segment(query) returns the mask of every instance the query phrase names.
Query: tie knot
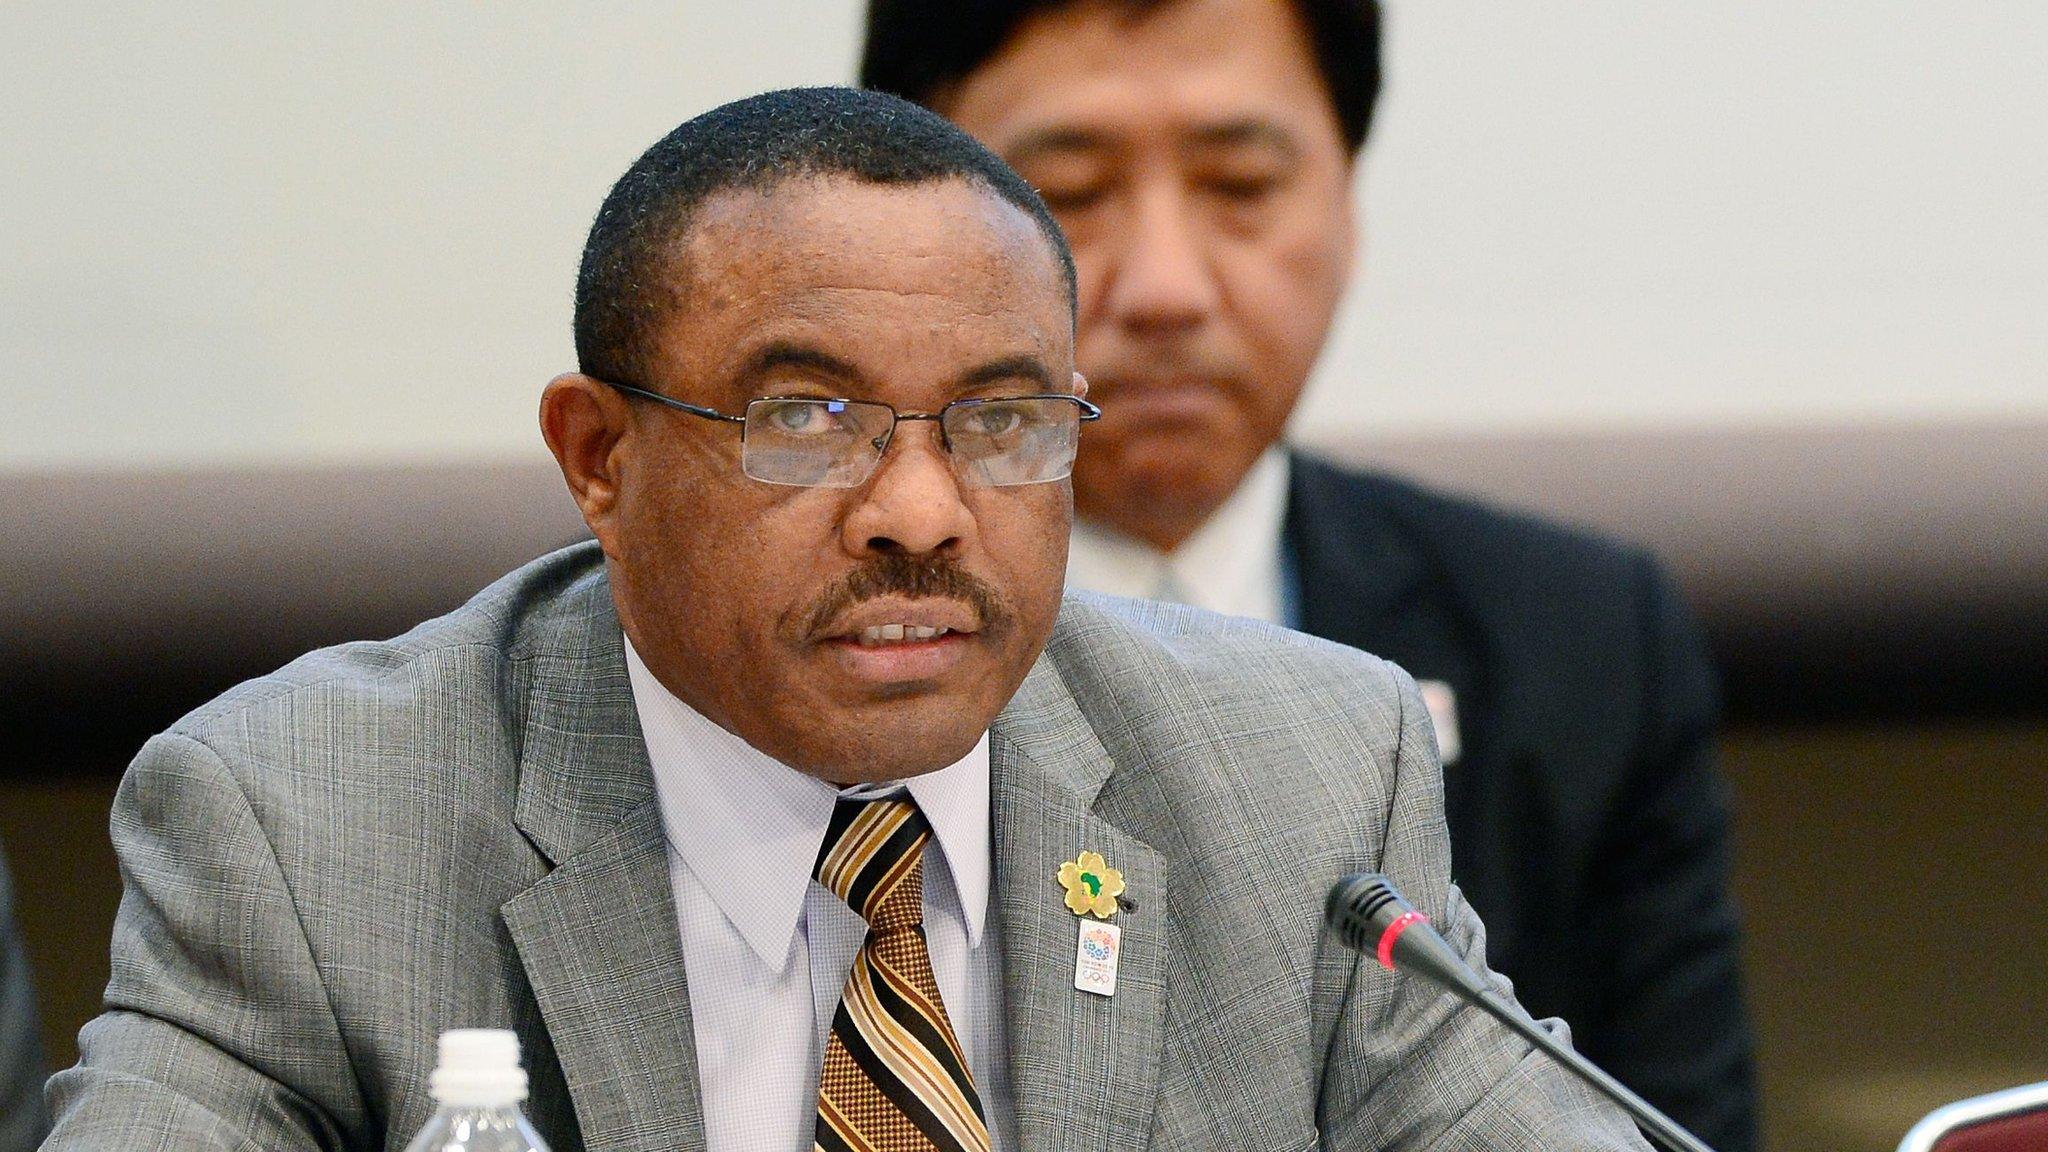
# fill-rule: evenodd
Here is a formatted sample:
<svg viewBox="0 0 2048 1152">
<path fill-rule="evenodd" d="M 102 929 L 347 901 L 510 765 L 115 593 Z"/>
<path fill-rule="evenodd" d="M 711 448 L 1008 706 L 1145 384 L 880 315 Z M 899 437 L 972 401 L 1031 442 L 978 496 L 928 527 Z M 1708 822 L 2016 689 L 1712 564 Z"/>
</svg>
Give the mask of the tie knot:
<svg viewBox="0 0 2048 1152">
<path fill-rule="evenodd" d="M 931 836 L 931 827 L 913 801 L 906 797 L 875 800 L 840 800 L 834 810 L 814 871 L 817 880 L 847 903 L 878 933 L 916 927 L 922 923 L 922 849 Z"/>
</svg>

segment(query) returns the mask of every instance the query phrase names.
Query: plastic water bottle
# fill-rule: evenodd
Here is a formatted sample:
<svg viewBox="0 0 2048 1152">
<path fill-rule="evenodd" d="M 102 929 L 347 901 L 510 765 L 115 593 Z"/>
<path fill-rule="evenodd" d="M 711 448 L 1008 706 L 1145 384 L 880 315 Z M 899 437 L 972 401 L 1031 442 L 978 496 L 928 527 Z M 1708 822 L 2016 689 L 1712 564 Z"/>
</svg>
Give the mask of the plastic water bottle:
<svg viewBox="0 0 2048 1152">
<path fill-rule="evenodd" d="M 518 1039 L 511 1030 L 463 1029 L 444 1032 L 439 1038 L 438 1065 L 430 1080 L 430 1093 L 439 1106 L 434 1116 L 409 1145 L 406 1152 L 549 1152 L 547 1146 L 518 1108 L 527 1096 L 527 1076 L 520 1064 Z"/>
</svg>

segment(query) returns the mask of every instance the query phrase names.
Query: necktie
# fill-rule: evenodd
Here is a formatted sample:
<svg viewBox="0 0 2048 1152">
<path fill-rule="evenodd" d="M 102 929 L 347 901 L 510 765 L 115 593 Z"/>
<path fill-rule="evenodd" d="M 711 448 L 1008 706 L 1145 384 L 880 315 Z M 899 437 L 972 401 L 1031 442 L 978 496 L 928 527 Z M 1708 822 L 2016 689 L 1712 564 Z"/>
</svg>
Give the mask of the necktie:
<svg viewBox="0 0 2048 1152">
<path fill-rule="evenodd" d="M 927 821 L 908 797 L 877 800 L 841 800 L 835 809 L 815 870 L 816 878 L 868 921 L 868 933 L 849 973 L 829 1034 L 821 1076 L 814 1148 L 826 1152 L 989 1152 L 990 1142 L 982 1107 L 960 1046 L 941 1003 L 923 929 L 922 849 L 932 834 Z"/>
</svg>

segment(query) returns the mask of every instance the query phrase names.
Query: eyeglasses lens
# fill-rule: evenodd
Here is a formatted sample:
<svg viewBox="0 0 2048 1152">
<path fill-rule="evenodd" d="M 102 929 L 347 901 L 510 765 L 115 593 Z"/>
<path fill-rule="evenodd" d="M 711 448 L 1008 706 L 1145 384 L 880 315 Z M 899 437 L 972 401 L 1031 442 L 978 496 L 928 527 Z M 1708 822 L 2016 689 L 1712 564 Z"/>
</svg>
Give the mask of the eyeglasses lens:
<svg viewBox="0 0 2048 1152">
<path fill-rule="evenodd" d="M 1079 407 L 1061 398 L 1022 398 L 957 404 L 946 409 L 943 421 L 961 480 L 971 486 L 1005 486 L 1049 482 L 1069 475 L 1079 440 Z"/>
<path fill-rule="evenodd" d="M 857 486 L 867 478 L 880 454 L 876 446 L 887 438 L 895 420 L 892 410 L 885 405 L 831 400 L 755 400 L 747 406 L 742 464 L 746 475 L 763 482 L 788 485 L 843 488 Z"/>
<path fill-rule="evenodd" d="M 742 464 L 745 474 L 758 481 L 786 485 L 842 488 L 858 486 L 871 474 L 891 434 L 897 416 L 888 405 L 855 401 L 763 398 L 747 406 Z M 1069 476 L 1078 445 L 1081 408 L 1062 397 L 1041 397 L 958 402 L 945 408 L 941 421 L 957 473 L 965 486 L 988 487 L 1048 482 Z"/>
</svg>

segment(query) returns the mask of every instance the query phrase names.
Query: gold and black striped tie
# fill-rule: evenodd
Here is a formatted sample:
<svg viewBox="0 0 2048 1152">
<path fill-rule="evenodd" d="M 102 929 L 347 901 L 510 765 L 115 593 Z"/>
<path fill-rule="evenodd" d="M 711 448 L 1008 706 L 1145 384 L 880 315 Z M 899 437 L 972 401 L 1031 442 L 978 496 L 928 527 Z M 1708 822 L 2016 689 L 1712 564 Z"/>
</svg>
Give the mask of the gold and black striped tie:
<svg viewBox="0 0 2048 1152">
<path fill-rule="evenodd" d="M 923 926 L 922 855 L 932 830 L 913 802 L 905 799 L 841 800 L 835 809 L 815 871 L 817 879 L 863 917 L 870 927 L 849 973 L 827 1042 L 820 1083 L 815 1148 L 823 1152 L 988 1152 L 990 1143 L 985 1116 L 960 1045 L 945 1013 L 932 969 Z"/>
</svg>

